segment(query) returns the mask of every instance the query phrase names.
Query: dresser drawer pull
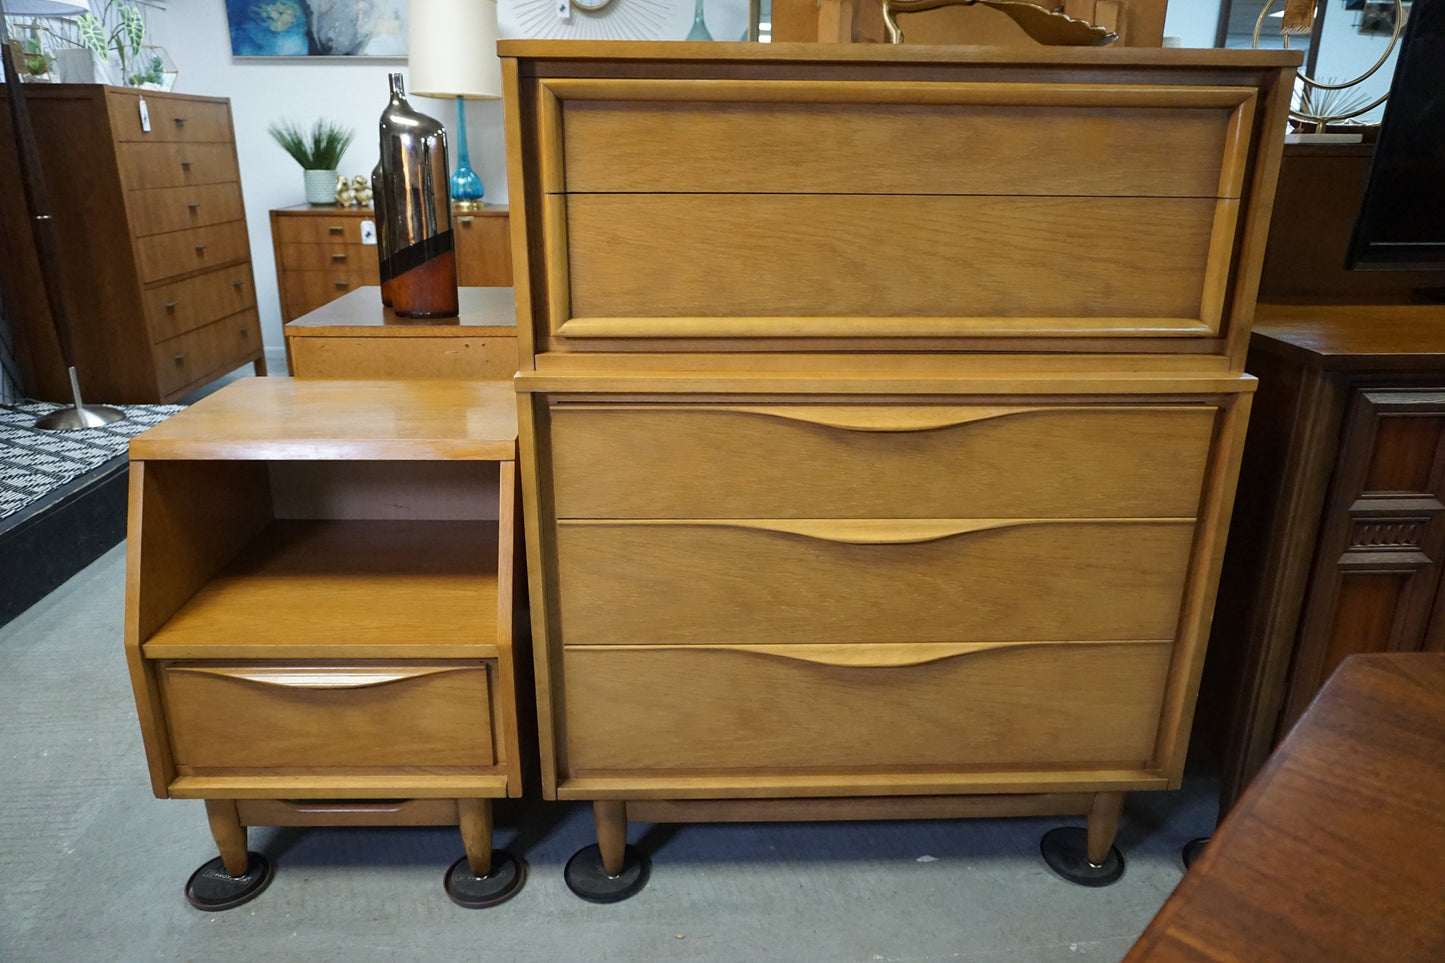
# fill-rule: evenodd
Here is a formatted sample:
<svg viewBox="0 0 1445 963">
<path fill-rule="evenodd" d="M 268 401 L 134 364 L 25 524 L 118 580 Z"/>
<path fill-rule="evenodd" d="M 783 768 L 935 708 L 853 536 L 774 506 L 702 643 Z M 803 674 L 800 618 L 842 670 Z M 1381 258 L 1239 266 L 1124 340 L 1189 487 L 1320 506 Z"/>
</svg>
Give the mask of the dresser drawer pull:
<svg viewBox="0 0 1445 963">
<path fill-rule="evenodd" d="M 239 290 L 243 287 L 243 281 L 233 281 L 232 284 L 233 288 Z"/>
<path fill-rule="evenodd" d="M 169 672 L 185 672 L 229 678 L 266 685 L 308 689 L 356 689 L 376 686 L 450 672 L 479 668 L 482 666 L 426 666 L 406 668 L 370 668 L 348 667 L 320 668 L 297 667 L 171 666 Z"/>
<path fill-rule="evenodd" d="M 328 232 L 334 234 L 338 234 L 343 233 L 345 227 L 337 225 L 328 225 Z"/>
<path fill-rule="evenodd" d="M 349 281 L 335 281 L 334 286 L 338 289 L 345 289 L 349 287 L 350 283 Z"/>
<path fill-rule="evenodd" d="M 335 262 L 347 261 L 348 255 L 344 253 L 331 253 L 331 259 Z"/>
<path fill-rule="evenodd" d="M 457 220 L 463 226 L 469 227 L 473 224 L 474 216 L 459 216 Z"/>
<path fill-rule="evenodd" d="M 165 303 L 164 308 L 169 312 L 174 312 L 175 308 L 177 307 L 178 303 L 177 301 L 170 301 Z"/>
<path fill-rule="evenodd" d="M 186 121 L 186 119 L 182 117 L 175 117 L 174 122 L 177 128 L 184 128 Z"/>
<path fill-rule="evenodd" d="M 206 244 L 200 244 L 195 246 L 195 250 L 198 256 L 203 256 L 207 246 Z"/>
<path fill-rule="evenodd" d="M 243 326 L 238 329 L 238 334 L 245 336 L 249 330 L 249 326 Z"/>
<path fill-rule="evenodd" d="M 185 356 L 184 352 L 175 354 L 173 360 L 176 364 L 181 364 L 184 360 Z"/>
<path fill-rule="evenodd" d="M 192 166 L 192 162 L 188 161 L 182 161 L 181 166 L 183 170 L 188 173 L 190 172 Z"/>
<path fill-rule="evenodd" d="M 197 212 L 199 207 L 199 202 L 192 202 L 187 204 L 188 209 L 193 213 Z"/>
<path fill-rule="evenodd" d="M 915 666 L 978 653 L 1008 649 L 1036 649 L 1042 646 L 1102 646 L 1136 645 L 1145 646 L 1172 645 L 1172 640 L 1141 639 L 1137 640 L 1067 641 L 1023 641 L 936 643 L 812 643 L 790 644 L 689 644 L 686 648 L 688 652 L 704 651 L 735 652 L 831 666 L 862 668 L 885 668 Z M 633 651 L 678 652 L 676 645 L 583 645 L 569 647 L 574 650 L 602 653 Z"/>
<path fill-rule="evenodd" d="M 1194 525 L 1195 518 L 1156 517 L 1152 518 L 1094 518 L 954 519 L 700 519 L 651 521 L 643 520 L 559 520 L 557 524 L 563 527 L 585 526 L 666 527 L 696 527 L 746 529 L 766 533 L 793 535 L 840 544 L 888 546 L 926 543 L 972 534 L 1034 526 L 1089 524 L 1094 525 L 1173 524 Z"/>
</svg>

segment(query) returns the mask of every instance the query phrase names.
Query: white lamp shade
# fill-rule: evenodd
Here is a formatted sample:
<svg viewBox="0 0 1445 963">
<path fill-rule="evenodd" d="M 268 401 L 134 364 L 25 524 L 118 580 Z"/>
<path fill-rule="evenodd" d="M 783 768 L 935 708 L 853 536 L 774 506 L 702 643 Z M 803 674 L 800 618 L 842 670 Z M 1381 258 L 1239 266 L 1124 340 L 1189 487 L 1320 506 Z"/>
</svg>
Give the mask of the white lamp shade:
<svg viewBox="0 0 1445 963">
<path fill-rule="evenodd" d="M 0 6 L 8 16 L 70 16 L 88 13 L 89 9 L 86 0 L 73 0 L 73 2 L 62 2 L 62 0 L 0 0 Z"/>
<path fill-rule="evenodd" d="M 418 96 L 451 97 L 459 96 L 472 99 L 500 99 L 502 95 L 500 63 L 496 53 L 497 31 L 497 0 L 409 0 L 409 92 Z"/>
</svg>

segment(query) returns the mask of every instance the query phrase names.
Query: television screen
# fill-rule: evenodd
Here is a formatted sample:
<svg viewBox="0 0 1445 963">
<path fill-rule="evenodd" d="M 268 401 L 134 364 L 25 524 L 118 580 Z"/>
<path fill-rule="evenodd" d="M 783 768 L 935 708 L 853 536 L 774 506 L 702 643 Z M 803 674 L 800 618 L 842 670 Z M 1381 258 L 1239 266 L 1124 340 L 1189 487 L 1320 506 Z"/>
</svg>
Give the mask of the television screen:
<svg viewBox="0 0 1445 963">
<path fill-rule="evenodd" d="M 1364 198 L 1351 241 L 1348 266 L 1355 269 L 1445 269 L 1445 0 L 1414 0 L 1405 30 Z"/>
</svg>

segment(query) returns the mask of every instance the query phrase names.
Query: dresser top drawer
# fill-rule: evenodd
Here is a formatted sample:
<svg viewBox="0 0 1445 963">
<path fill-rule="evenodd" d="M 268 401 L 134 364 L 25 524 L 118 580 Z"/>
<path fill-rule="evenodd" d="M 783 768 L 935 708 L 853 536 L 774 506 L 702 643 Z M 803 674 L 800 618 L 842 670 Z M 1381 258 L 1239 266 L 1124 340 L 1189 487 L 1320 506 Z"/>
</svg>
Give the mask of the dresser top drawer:
<svg viewBox="0 0 1445 963">
<path fill-rule="evenodd" d="M 106 96 L 113 134 L 117 141 L 160 141 L 231 142 L 233 138 L 229 101 L 169 94 L 155 91 L 136 91 L 109 89 Z"/>
<path fill-rule="evenodd" d="M 322 209 L 320 213 L 305 212 L 294 214 L 272 211 L 273 242 L 278 245 L 292 243 L 362 245 L 362 222 L 368 220 L 375 222 L 374 212 L 369 209 L 355 211 L 339 208 L 333 210 Z M 375 254 L 375 245 L 366 245 L 367 249 Z"/>
</svg>

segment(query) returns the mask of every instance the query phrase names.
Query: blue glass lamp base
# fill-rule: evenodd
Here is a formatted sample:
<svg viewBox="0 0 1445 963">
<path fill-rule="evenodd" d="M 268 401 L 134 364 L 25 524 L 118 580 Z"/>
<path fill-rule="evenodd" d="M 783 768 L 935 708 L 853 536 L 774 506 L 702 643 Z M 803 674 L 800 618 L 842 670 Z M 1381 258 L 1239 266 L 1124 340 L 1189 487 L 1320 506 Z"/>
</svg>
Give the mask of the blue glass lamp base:
<svg viewBox="0 0 1445 963">
<path fill-rule="evenodd" d="M 463 97 L 457 97 L 457 123 L 456 130 L 458 145 L 458 159 L 456 168 L 450 179 L 450 195 L 454 205 L 463 209 L 475 209 L 481 207 L 484 190 L 481 179 L 470 166 Z"/>
</svg>

